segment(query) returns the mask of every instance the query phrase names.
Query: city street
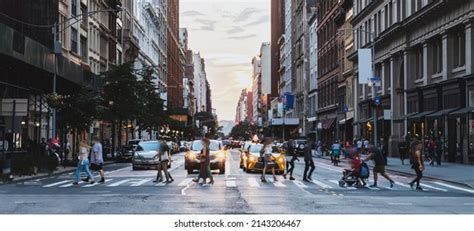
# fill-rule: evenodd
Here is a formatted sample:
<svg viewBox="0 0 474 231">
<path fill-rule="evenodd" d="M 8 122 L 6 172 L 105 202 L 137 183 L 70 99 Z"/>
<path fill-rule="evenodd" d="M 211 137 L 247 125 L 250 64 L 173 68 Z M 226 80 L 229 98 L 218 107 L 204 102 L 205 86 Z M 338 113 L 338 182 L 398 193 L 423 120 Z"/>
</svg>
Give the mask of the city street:
<svg viewBox="0 0 474 231">
<path fill-rule="evenodd" d="M 378 188 L 340 188 L 337 183 L 345 164 L 335 168 L 328 160 L 315 158 L 316 169 L 313 175 L 313 183 L 301 182 L 304 165 L 302 161 L 296 163 L 296 181 L 284 180 L 282 176 L 278 176 L 278 182 L 261 183 L 258 173 L 248 174 L 239 169 L 239 151 L 233 149 L 227 157 L 225 174 L 215 175 L 215 185 L 201 186 L 191 181 L 197 174 L 188 175 L 184 169 L 184 153 L 174 154 L 171 173 L 175 180 L 172 184 L 153 184 L 156 171 L 133 171 L 130 163 L 113 164 L 105 166 L 107 179 L 106 184 L 81 184 L 77 186 L 72 185 L 74 173 L 66 173 L 62 175 L 0 186 L 0 214 L 123 214 L 127 213 L 136 214 L 258 214 L 266 213 L 289 214 L 442 214 L 474 213 L 474 189 L 442 181 L 422 180 L 423 192 L 413 191 L 408 184 L 412 177 L 389 173 L 397 183 L 393 189 L 389 188 L 389 182 L 380 178 Z M 267 178 L 272 179 L 270 174 Z"/>
</svg>

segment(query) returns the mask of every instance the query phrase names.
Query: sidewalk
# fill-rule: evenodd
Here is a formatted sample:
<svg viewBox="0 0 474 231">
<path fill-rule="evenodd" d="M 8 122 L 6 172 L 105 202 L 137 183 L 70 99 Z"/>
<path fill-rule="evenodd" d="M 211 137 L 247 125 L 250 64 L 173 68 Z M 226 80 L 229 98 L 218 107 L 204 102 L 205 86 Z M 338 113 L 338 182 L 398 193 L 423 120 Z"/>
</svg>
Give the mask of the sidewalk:
<svg viewBox="0 0 474 231">
<path fill-rule="evenodd" d="M 474 165 L 467 165 L 451 163 L 442 162 L 440 166 L 429 166 L 429 162 L 425 162 L 425 170 L 423 173 L 424 177 L 432 179 L 445 181 L 463 185 L 474 188 Z M 404 174 L 415 176 L 414 170 L 412 169 L 408 159 L 405 160 L 405 165 L 402 165 L 399 158 L 387 157 L 388 164 L 385 169 L 387 170 Z M 318 157 L 329 160 L 331 160 L 329 156 Z M 368 161 L 368 166 L 373 166 L 373 161 Z M 345 158 L 340 160 L 343 162 L 346 162 Z M 363 154 L 362 159 L 366 157 Z"/>
<path fill-rule="evenodd" d="M 35 180 L 47 177 L 59 175 L 76 171 L 76 167 L 72 167 L 68 166 L 64 169 L 61 165 L 57 170 L 50 173 L 39 173 L 35 175 L 27 175 L 19 176 L 13 175 L 13 179 L 14 180 L 5 182 L 0 180 L 0 185 L 5 184 L 17 183 L 27 181 Z M 110 164 L 117 163 L 114 161 L 105 161 L 104 164 L 105 166 Z"/>
</svg>

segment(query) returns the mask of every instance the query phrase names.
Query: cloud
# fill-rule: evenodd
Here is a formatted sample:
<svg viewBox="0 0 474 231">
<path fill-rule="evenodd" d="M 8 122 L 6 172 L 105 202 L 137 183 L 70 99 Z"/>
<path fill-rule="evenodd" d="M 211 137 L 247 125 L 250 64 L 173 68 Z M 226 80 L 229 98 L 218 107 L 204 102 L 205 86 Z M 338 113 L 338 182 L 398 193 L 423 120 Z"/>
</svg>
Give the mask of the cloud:
<svg viewBox="0 0 474 231">
<path fill-rule="evenodd" d="M 194 10 L 190 10 L 188 11 L 182 12 L 181 15 L 187 17 L 205 16 L 206 15 L 198 11 Z"/>
<path fill-rule="evenodd" d="M 214 31 L 215 29 L 215 25 L 217 22 L 216 20 L 200 19 L 199 19 L 194 20 L 194 21 L 201 24 L 201 26 L 198 30 L 210 31 Z"/>
<path fill-rule="evenodd" d="M 247 34 L 249 35 L 235 36 L 230 36 L 225 39 L 237 40 L 240 40 L 252 38 L 258 36 L 255 34 Z"/>
<path fill-rule="evenodd" d="M 247 26 L 253 26 L 258 25 L 260 24 L 269 22 L 270 18 L 270 16 L 268 15 L 264 15 L 259 18 L 253 21 L 246 24 L 244 25 Z"/>
<path fill-rule="evenodd" d="M 233 27 L 225 32 L 228 34 L 235 34 L 240 33 L 245 31 L 242 27 L 238 26 L 233 26 Z"/>
<path fill-rule="evenodd" d="M 246 8 L 239 13 L 234 19 L 234 22 L 243 22 L 248 20 L 252 15 L 260 13 L 261 10 L 260 10 L 256 8 L 250 7 L 252 8 Z"/>
</svg>

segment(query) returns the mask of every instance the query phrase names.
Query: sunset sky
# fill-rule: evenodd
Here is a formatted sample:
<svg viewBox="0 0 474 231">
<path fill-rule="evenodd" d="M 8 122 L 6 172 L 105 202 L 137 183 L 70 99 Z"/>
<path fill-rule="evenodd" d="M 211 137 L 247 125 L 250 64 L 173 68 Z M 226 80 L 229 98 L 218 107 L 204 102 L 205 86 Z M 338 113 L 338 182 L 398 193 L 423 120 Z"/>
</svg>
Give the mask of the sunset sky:
<svg viewBox="0 0 474 231">
<path fill-rule="evenodd" d="M 220 120 L 234 120 L 237 101 L 242 89 L 251 86 L 251 58 L 259 53 L 260 44 L 270 40 L 270 0 L 180 0 L 180 27 L 188 27 L 190 49 L 200 52 L 202 57 L 206 60 L 206 70 L 208 79 L 211 85 L 213 106 L 216 110 Z"/>
</svg>

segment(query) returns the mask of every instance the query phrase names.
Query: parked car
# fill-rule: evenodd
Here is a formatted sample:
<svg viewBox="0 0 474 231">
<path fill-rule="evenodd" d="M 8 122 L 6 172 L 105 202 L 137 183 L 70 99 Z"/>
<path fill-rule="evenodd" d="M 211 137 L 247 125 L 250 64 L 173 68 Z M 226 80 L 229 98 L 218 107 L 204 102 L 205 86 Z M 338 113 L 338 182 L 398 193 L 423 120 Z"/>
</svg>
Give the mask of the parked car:
<svg viewBox="0 0 474 231">
<path fill-rule="evenodd" d="M 157 141 L 142 141 L 144 142 L 139 142 L 133 156 L 132 161 L 132 166 L 133 170 L 144 169 L 155 169 L 159 163 L 158 155 L 158 151 L 161 147 L 160 146 L 161 144 Z M 166 154 L 168 155 L 168 159 L 171 160 L 171 158 L 170 151 Z M 171 161 L 168 163 L 168 167 L 171 167 Z"/>
<path fill-rule="evenodd" d="M 125 145 L 124 144 L 117 154 L 117 161 L 122 162 L 127 162 L 132 160 L 135 150 L 138 145 Z"/>
<path fill-rule="evenodd" d="M 263 159 L 260 155 L 260 151 L 264 145 L 261 144 L 253 143 L 249 146 L 248 150 L 243 153 L 245 154 L 241 156 L 243 164 L 243 170 L 249 173 L 255 171 L 263 171 L 264 164 Z M 283 174 L 285 170 L 286 166 L 286 159 L 284 154 L 282 154 L 276 146 L 272 146 L 272 158 L 270 163 L 275 164 L 275 172 L 278 174 Z M 267 172 L 271 172 L 271 169 L 267 169 Z"/>
<path fill-rule="evenodd" d="M 225 170 L 226 153 L 222 146 L 220 142 L 216 140 L 210 140 L 210 164 L 211 170 L 219 170 L 220 174 L 224 174 L 226 169 Z M 200 153 L 203 147 L 202 140 L 196 140 L 192 142 L 190 149 L 186 152 L 185 157 L 185 170 L 187 170 L 188 174 L 192 174 L 194 170 L 200 170 Z"/>
</svg>

